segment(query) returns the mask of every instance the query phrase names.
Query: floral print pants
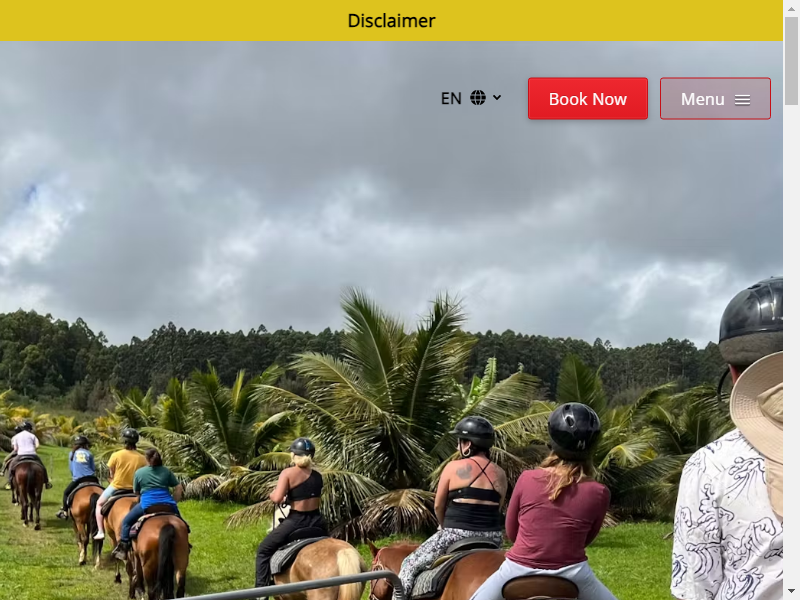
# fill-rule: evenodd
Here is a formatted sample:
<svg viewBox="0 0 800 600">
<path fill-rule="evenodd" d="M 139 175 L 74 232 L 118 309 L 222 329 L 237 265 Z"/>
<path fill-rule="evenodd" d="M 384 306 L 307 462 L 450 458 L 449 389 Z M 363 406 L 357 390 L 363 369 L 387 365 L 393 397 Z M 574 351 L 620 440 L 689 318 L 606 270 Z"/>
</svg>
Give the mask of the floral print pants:
<svg viewBox="0 0 800 600">
<path fill-rule="evenodd" d="M 502 545 L 502 531 L 471 531 L 459 529 L 446 528 L 439 531 L 422 544 L 414 552 L 404 559 L 400 570 L 399 577 L 402 582 L 407 600 L 410 599 L 415 578 L 422 572 L 428 568 L 440 557 L 444 555 L 448 547 L 460 540 L 473 537 L 484 537 Z"/>
</svg>

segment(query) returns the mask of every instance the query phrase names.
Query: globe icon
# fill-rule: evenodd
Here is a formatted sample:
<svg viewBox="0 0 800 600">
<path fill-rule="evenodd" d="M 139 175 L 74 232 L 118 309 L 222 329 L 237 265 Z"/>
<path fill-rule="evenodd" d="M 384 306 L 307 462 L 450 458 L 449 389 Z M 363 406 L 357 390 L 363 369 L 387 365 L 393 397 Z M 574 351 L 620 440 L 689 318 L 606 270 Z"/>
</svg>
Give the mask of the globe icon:
<svg viewBox="0 0 800 600">
<path fill-rule="evenodd" d="M 481 90 L 474 90 L 471 94 L 470 98 L 471 102 L 475 105 L 481 105 L 485 102 L 486 98 L 485 93 Z"/>
</svg>

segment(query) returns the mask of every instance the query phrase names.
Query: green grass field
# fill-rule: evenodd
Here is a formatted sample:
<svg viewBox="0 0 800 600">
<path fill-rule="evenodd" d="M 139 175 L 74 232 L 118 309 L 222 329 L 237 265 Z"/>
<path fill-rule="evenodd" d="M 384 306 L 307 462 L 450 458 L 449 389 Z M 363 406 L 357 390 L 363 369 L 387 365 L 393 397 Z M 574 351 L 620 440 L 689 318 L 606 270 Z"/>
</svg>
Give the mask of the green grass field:
<svg viewBox="0 0 800 600">
<path fill-rule="evenodd" d="M 42 530 L 25 529 L 19 519 L 19 509 L 11 505 L 9 491 L 0 493 L 0 598 L 20 600 L 124 600 L 127 587 L 113 584 L 113 568 L 105 561 L 103 570 L 95 571 L 91 566 L 79 567 L 71 524 L 55 518 L 62 490 L 69 480 L 66 449 L 44 448 L 42 453 L 55 487 L 45 492 L 42 509 Z M 193 549 L 188 574 L 187 595 L 194 595 L 245 588 L 253 585 L 255 551 L 265 532 L 265 525 L 229 530 L 224 525 L 225 518 L 240 507 L 230 504 L 190 501 L 181 503 L 181 511 L 191 524 Z M 597 574 L 620 600 L 669 600 L 670 542 L 661 539 L 670 529 L 669 524 L 626 524 L 602 532 L 589 551 L 590 563 Z M 364 545 L 359 548 L 369 565 L 369 551 Z M 391 542 L 383 539 L 378 546 Z M 109 549 L 107 544 L 104 555 L 108 556 Z"/>
</svg>

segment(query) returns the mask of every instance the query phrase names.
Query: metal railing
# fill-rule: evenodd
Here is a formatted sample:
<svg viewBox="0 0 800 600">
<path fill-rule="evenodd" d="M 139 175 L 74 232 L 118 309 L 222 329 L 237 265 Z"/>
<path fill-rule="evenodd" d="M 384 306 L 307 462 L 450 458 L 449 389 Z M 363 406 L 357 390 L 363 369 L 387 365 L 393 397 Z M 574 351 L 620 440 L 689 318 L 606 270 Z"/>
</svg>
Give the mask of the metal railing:
<svg viewBox="0 0 800 600">
<path fill-rule="evenodd" d="M 186 600 L 251 600 L 264 597 L 275 597 L 310 590 L 331 587 L 337 587 L 345 584 L 356 583 L 366 583 L 374 580 L 385 579 L 393 586 L 393 600 L 405 600 L 402 584 L 396 573 L 384 569 L 383 571 L 373 571 L 352 575 L 339 576 L 331 578 L 240 590 L 216 593 L 198 596 L 187 597 Z"/>
</svg>

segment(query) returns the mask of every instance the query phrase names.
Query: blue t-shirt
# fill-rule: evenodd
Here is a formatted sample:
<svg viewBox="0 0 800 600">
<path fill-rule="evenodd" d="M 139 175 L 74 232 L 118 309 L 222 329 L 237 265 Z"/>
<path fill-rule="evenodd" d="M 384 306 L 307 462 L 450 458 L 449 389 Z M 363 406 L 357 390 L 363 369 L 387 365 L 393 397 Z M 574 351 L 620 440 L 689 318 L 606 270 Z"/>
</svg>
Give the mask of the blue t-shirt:
<svg viewBox="0 0 800 600">
<path fill-rule="evenodd" d="M 94 458 L 90 451 L 84 448 L 80 448 L 72 453 L 70 460 L 70 469 L 73 480 L 95 475 L 95 465 Z"/>
</svg>

